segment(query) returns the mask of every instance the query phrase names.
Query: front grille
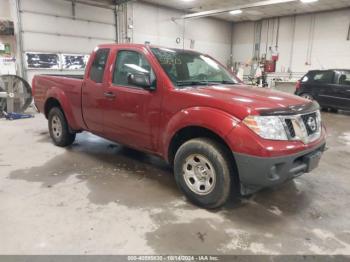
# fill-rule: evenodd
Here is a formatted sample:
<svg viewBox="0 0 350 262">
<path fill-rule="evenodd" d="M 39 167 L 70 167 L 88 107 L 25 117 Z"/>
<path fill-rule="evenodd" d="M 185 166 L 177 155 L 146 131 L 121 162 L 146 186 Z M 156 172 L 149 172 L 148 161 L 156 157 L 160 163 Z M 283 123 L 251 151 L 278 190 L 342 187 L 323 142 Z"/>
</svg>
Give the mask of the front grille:
<svg viewBox="0 0 350 262">
<path fill-rule="evenodd" d="M 291 137 L 292 138 L 294 138 L 296 136 L 292 121 L 291 119 L 285 119 L 286 126 L 288 130 Z"/>
<path fill-rule="evenodd" d="M 305 126 L 307 133 L 309 136 L 317 132 L 318 128 L 317 119 L 316 113 L 310 113 L 312 114 L 302 115 L 301 117 Z M 314 119 L 312 120 L 314 125 L 313 127 L 310 123 L 309 123 L 309 119 Z"/>
<path fill-rule="evenodd" d="M 281 120 L 282 120 L 289 139 L 292 140 L 300 140 L 304 142 L 304 143 L 308 143 L 313 141 L 320 137 L 321 133 L 321 121 L 320 116 L 318 111 L 316 112 L 310 113 L 302 115 L 281 116 Z"/>
</svg>

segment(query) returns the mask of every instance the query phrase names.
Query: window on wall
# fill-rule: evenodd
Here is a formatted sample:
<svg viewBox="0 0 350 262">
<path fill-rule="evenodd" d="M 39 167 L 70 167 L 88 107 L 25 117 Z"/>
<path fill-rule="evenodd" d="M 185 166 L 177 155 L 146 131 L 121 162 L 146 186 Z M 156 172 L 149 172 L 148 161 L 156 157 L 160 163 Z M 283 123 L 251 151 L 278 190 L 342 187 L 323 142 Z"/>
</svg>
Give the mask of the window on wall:
<svg viewBox="0 0 350 262">
<path fill-rule="evenodd" d="M 126 86 L 134 86 L 128 83 L 128 79 L 129 75 L 134 74 L 151 74 L 151 83 L 154 83 L 155 77 L 154 73 L 149 63 L 143 55 L 135 51 L 130 51 L 124 50 L 118 52 L 113 76 L 113 83 L 117 85 Z"/>
<path fill-rule="evenodd" d="M 100 49 L 96 51 L 95 57 L 91 67 L 90 74 L 90 79 L 95 82 L 98 83 L 102 83 L 103 79 L 103 76 L 105 67 L 109 53 L 109 49 Z"/>
<path fill-rule="evenodd" d="M 334 76 L 334 72 L 332 71 L 325 71 L 323 72 L 319 72 L 314 74 L 313 80 L 314 82 L 323 83 L 333 83 Z"/>
</svg>

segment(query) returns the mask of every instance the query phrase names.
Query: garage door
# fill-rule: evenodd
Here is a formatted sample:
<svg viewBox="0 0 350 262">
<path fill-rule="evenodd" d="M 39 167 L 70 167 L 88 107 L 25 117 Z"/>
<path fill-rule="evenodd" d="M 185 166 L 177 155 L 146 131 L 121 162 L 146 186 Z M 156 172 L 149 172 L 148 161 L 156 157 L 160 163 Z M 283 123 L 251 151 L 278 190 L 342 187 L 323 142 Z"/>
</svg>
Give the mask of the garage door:
<svg viewBox="0 0 350 262">
<path fill-rule="evenodd" d="M 58 74 L 56 73 L 83 74 L 84 69 L 80 66 L 79 59 L 85 59 L 84 55 L 88 55 L 94 48 L 98 44 L 109 42 L 115 42 L 116 35 L 114 11 L 112 8 L 105 8 L 92 6 L 80 3 L 76 3 L 74 9 L 71 1 L 59 0 L 23 0 L 19 2 L 21 26 L 22 26 L 22 45 L 24 61 L 24 76 L 31 82 L 33 75 L 40 73 Z M 66 66 L 65 62 L 70 61 L 70 66 Z"/>
</svg>

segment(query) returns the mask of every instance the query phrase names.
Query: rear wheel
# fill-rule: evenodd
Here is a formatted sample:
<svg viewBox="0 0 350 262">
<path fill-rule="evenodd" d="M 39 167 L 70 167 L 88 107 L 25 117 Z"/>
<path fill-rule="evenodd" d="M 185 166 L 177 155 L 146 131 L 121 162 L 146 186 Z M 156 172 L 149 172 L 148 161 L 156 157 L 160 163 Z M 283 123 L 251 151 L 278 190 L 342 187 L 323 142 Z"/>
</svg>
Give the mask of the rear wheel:
<svg viewBox="0 0 350 262">
<path fill-rule="evenodd" d="M 70 145 L 74 142 L 76 135 L 72 133 L 70 133 L 67 121 L 61 109 L 57 107 L 55 107 L 50 110 L 48 117 L 49 130 L 50 134 L 50 135 L 55 145 L 62 147 L 64 147 Z"/>
<path fill-rule="evenodd" d="M 205 208 L 216 208 L 222 206 L 227 200 L 230 194 L 231 188 L 231 180 L 232 164 L 230 161 L 229 152 L 220 144 L 210 139 L 204 138 L 196 138 L 184 143 L 178 150 L 175 156 L 174 165 L 174 171 L 177 184 L 189 200 L 195 204 Z"/>
<path fill-rule="evenodd" d="M 307 93 L 304 93 L 300 95 L 302 97 L 308 100 L 313 101 L 314 99 L 314 98 L 311 94 Z"/>
</svg>

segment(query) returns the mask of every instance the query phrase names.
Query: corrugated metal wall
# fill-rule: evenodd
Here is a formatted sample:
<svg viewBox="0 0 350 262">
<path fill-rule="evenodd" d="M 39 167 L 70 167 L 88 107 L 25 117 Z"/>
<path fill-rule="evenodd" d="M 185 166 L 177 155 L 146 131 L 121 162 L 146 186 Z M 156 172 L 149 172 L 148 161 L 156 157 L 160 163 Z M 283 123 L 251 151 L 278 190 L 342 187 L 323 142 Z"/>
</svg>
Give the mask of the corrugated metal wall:
<svg viewBox="0 0 350 262">
<path fill-rule="evenodd" d="M 58 0 L 19 0 L 20 17 L 22 30 L 22 51 L 25 62 L 25 52 L 47 52 L 60 53 L 83 54 L 89 54 L 98 44 L 110 42 L 115 42 L 116 36 L 114 10 L 77 3 L 75 5 L 75 10 L 73 12 L 72 3 L 68 1 Z M 82 71 L 61 71 L 29 69 L 29 71 L 24 64 L 25 70 L 25 74 L 30 82 L 34 74 L 43 73 L 57 73 L 82 74 Z"/>
</svg>

